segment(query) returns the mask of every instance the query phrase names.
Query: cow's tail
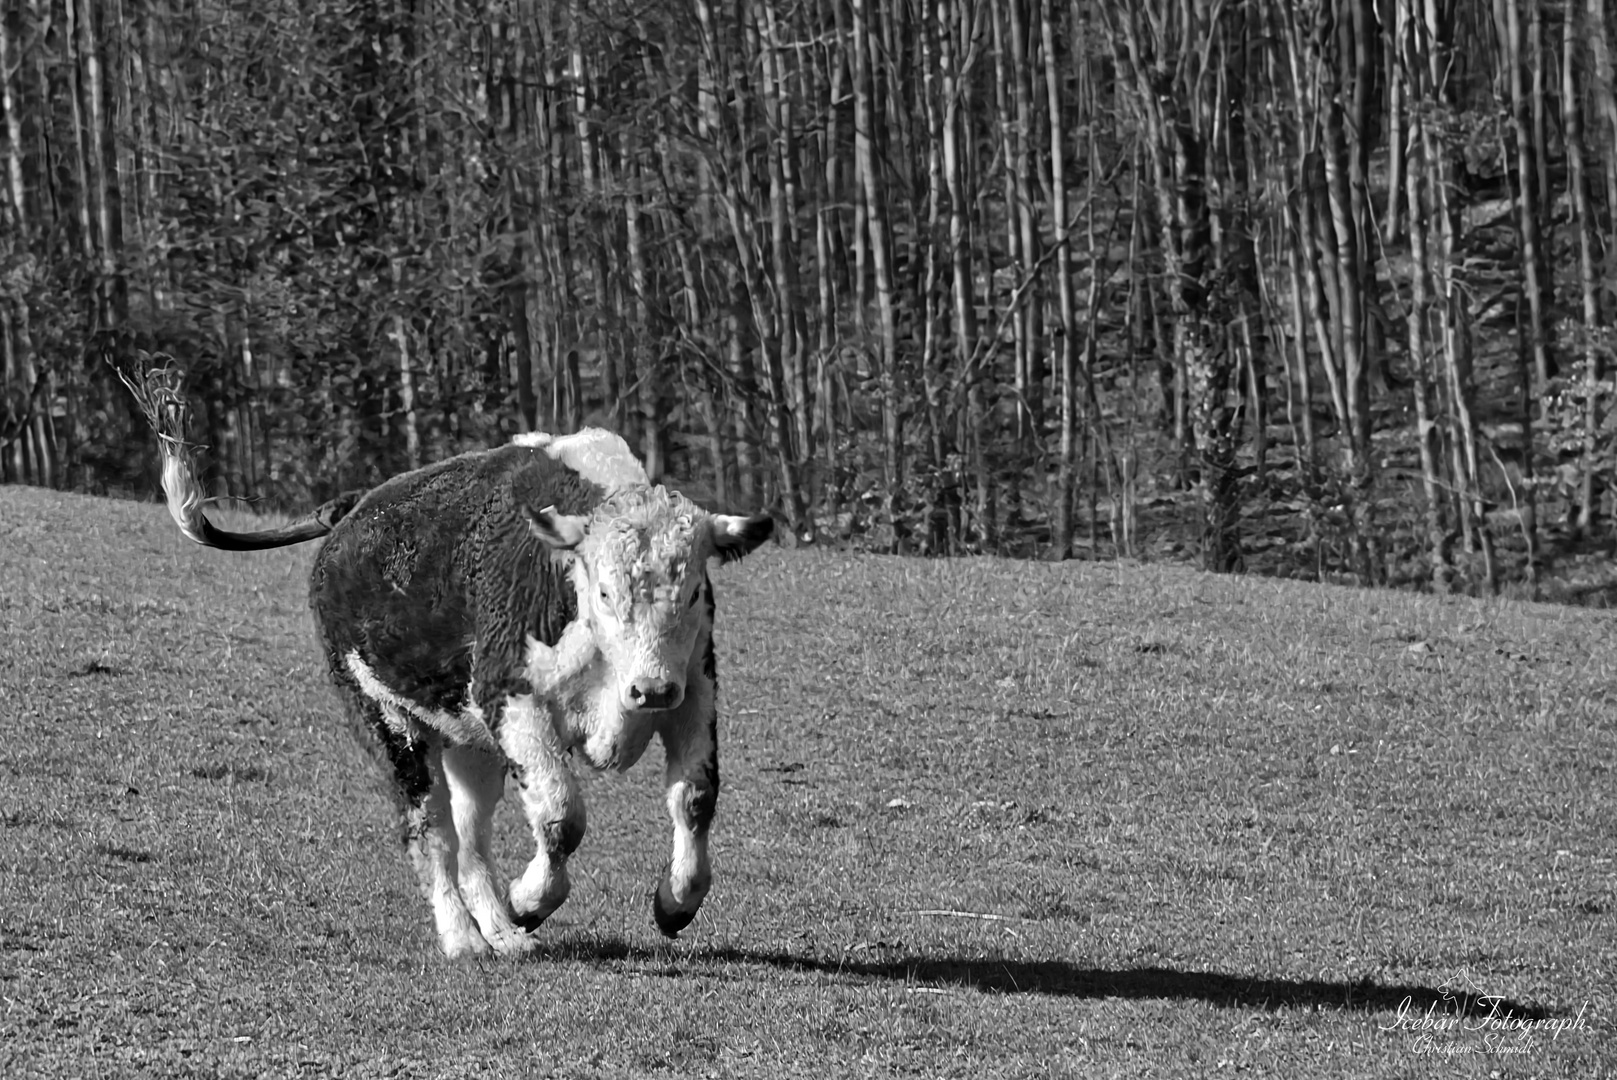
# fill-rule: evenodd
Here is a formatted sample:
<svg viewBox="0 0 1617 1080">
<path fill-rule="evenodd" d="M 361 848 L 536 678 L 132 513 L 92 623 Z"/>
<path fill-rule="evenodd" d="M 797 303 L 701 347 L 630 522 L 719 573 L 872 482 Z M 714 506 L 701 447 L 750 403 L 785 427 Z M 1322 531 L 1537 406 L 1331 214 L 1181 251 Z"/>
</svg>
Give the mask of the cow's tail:
<svg viewBox="0 0 1617 1080">
<path fill-rule="evenodd" d="M 190 410 L 183 392 L 183 374 L 169 355 L 150 355 L 140 352 L 141 367 L 127 371 L 123 365 L 113 365 L 152 426 L 158 438 L 162 462 L 161 483 L 171 515 L 185 536 L 199 544 L 230 551 L 258 550 L 291 545 L 323 537 L 351 510 L 365 492 L 348 492 L 320 506 L 314 512 L 283 527 L 244 533 L 217 528 L 204 515 L 205 492 L 197 476 L 197 455 L 200 447 L 189 440 Z"/>
</svg>

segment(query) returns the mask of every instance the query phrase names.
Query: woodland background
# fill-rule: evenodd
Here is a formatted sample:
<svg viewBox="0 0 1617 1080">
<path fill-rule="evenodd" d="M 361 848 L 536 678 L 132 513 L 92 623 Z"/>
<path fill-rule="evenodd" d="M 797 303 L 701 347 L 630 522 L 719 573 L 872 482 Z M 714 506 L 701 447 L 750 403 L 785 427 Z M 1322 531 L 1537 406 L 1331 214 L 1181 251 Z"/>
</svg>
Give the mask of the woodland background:
<svg viewBox="0 0 1617 1080">
<path fill-rule="evenodd" d="M 156 469 L 150 435 L 113 369 L 167 351 L 187 369 L 214 492 L 286 510 L 521 431 L 603 424 L 623 432 L 657 474 L 675 475 L 721 504 L 770 507 L 795 536 L 925 554 L 1194 555 L 1204 566 L 1479 592 L 1540 584 L 1607 563 L 1613 536 L 1613 242 L 1617 237 L 1617 114 L 1607 0 L 729 0 L 1 0 L 0 461 L 4 480 L 100 493 L 149 492 Z M 1608 588 L 1572 584 L 1559 595 L 1601 602 Z"/>
</svg>

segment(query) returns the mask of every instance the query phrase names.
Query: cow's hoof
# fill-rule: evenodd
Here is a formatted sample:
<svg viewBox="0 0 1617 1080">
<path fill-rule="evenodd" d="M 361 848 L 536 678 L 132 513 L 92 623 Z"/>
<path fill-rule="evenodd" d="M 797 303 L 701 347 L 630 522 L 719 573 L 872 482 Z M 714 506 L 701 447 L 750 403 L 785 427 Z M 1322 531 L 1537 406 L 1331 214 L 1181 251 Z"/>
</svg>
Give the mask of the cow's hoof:
<svg viewBox="0 0 1617 1080">
<path fill-rule="evenodd" d="M 457 959 L 489 953 L 490 946 L 477 923 L 465 906 L 458 893 L 446 892 L 434 897 L 435 920 L 440 950 L 450 959 Z"/>
<path fill-rule="evenodd" d="M 551 871 L 542 866 L 536 874 L 532 868 L 509 885 L 508 897 L 514 923 L 525 931 L 531 931 L 539 927 L 566 899 L 570 892 L 570 881 L 564 870 Z"/>
<path fill-rule="evenodd" d="M 448 932 L 440 934 L 439 944 L 442 951 L 448 959 L 455 960 L 487 954 L 490 950 L 490 946 L 481 933 L 473 925 L 458 932 Z"/>
<path fill-rule="evenodd" d="M 661 933 L 669 939 L 677 938 L 678 934 L 692 922 L 699 908 L 699 904 L 685 910 L 672 903 L 671 898 L 665 899 L 664 893 L 667 888 L 665 883 L 654 892 L 652 902 L 654 920 Z"/>
<path fill-rule="evenodd" d="M 514 925 L 488 936 L 488 939 L 496 954 L 502 957 L 514 957 L 526 955 L 536 949 L 539 942 L 518 926 Z"/>
<path fill-rule="evenodd" d="M 525 913 L 513 912 L 513 921 L 516 927 L 526 933 L 531 933 L 537 930 L 553 911 L 553 910 L 537 910 Z"/>
</svg>

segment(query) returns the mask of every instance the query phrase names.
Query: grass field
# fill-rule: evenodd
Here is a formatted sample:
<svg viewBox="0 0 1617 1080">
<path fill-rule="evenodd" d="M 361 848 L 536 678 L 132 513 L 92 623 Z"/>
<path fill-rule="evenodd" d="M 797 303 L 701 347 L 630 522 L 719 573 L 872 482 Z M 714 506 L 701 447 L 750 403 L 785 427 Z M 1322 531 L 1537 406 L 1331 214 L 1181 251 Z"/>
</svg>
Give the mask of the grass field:
<svg viewBox="0 0 1617 1080">
<path fill-rule="evenodd" d="M 320 668 L 303 593 L 312 548 L 237 556 L 190 546 L 159 507 L 0 487 L 0 1076 L 794 1077 L 1617 1076 L 1617 618 L 1607 612 L 1357 591 L 1144 566 L 917 561 L 768 547 L 741 565 L 717 569 L 723 786 L 714 842 L 716 884 L 698 921 L 672 944 L 651 926 L 648 893 L 668 851 L 656 750 L 631 774 L 587 781 L 591 831 L 572 864 L 575 888 L 532 961 L 447 963 L 439 956 L 372 759 L 344 726 Z M 507 871 L 527 852 L 519 813 L 501 815 Z M 1485 1026 L 1492 1006 L 1533 1027 Z"/>
</svg>

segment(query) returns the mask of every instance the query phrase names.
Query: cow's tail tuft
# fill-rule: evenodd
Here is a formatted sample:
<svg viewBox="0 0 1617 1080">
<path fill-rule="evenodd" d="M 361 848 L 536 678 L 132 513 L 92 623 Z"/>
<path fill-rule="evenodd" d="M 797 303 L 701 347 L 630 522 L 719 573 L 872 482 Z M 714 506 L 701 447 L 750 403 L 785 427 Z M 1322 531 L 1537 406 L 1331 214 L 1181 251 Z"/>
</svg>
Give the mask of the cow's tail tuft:
<svg viewBox="0 0 1617 1080">
<path fill-rule="evenodd" d="M 205 491 L 198 476 L 198 455 L 201 447 L 189 439 L 190 411 L 184 392 L 184 374 L 170 355 L 138 352 L 138 368 L 109 361 L 132 394 L 158 437 L 162 463 L 161 484 L 170 514 L 186 537 L 201 545 L 227 550 L 259 550 L 290 545 L 325 536 L 363 498 L 364 491 L 347 492 L 329 501 L 305 517 L 281 528 L 245 533 L 216 528 L 204 515 Z"/>
<path fill-rule="evenodd" d="M 150 355 L 140 350 L 138 367 L 114 366 L 120 378 L 128 388 L 158 437 L 162 465 L 161 484 L 170 514 L 185 535 L 197 543 L 207 545 L 210 527 L 203 513 L 205 493 L 197 474 L 197 455 L 200 447 L 189 440 L 190 410 L 183 391 L 184 375 L 172 358 L 165 354 Z"/>
</svg>

